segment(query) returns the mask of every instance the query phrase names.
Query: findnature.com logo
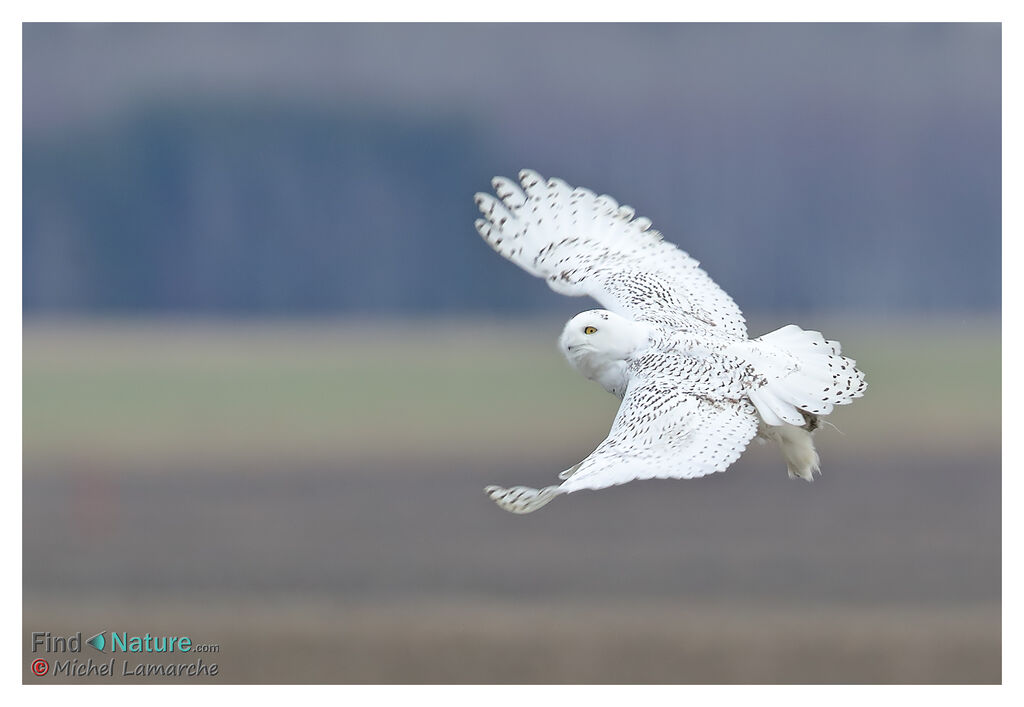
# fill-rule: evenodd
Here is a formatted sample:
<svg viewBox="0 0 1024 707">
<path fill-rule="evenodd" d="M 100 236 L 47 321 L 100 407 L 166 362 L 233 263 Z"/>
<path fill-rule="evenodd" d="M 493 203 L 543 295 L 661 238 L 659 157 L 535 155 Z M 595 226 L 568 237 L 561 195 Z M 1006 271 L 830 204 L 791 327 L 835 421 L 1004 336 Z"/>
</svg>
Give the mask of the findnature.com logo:
<svg viewBox="0 0 1024 707">
<path fill-rule="evenodd" d="M 187 662 L 181 662 L 196 653 L 219 654 L 220 644 L 195 642 L 190 636 L 152 635 L 148 632 L 140 635 L 114 631 L 101 631 L 84 640 L 81 632 L 66 636 L 54 636 L 49 632 L 32 632 L 31 637 L 31 652 L 51 654 L 81 654 L 85 645 L 101 654 L 110 654 L 111 658 L 97 660 L 94 655 L 84 659 L 77 656 L 54 658 L 51 667 L 48 659 L 36 658 L 32 661 L 32 673 L 39 677 L 50 674 L 56 677 L 129 677 L 133 676 L 194 677 L 213 677 L 219 673 L 219 665 L 199 657 Z M 154 662 L 157 657 L 175 662 Z M 129 654 L 119 659 L 118 653 Z M 150 660 L 139 660 L 144 657 Z"/>
</svg>

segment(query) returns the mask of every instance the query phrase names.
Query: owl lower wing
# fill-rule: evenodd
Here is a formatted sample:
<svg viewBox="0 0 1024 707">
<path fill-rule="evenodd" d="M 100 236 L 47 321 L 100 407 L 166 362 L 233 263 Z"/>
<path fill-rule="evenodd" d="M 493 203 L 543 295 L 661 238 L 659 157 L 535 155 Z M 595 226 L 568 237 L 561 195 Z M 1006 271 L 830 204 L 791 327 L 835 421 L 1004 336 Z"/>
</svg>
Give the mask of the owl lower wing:
<svg viewBox="0 0 1024 707">
<path fill-rule="evenodd" d="M 586 189 L 571 187 L 559 179 L 545 180 L 533 171 L 520 172 L 521 187 L 508 179 L 497 177 L 492 183 L 499 198 L 479 192 L 475 199 L 484 217 L 475 221 L 478 232 L 493 249 L 535 276 L 544 278 L 555 292 L 572 296 L 591 296 L 608 309 L 634 319 L 650 321 L 682 330 L 713 329 L 746 338 L 746 323 L 738 306 L 699 266 L 699 262 L 660 236 L 647 218 L 634 218 L 635 212 L 606 195 L 598 196 Z"/>
<path fill-rule="evenodd" d="M 738 459 L 756 433 L 758 425 L 756 411 L 748 400 L 714 399 L 695 393 L 679 393 L 660 382 L 640 384 L 629 388 L 608 436 L 558 488 L 564 493 L 585 489 L 598 489 L 642 479 L 661 478 L 694 478 L 725 470 Z"/>
<path fill-rule="evenodd" d="M 701 394 L 678 392 L 680 387 L 667 380 L 644 381 L 635 379 L 628 389 L 608 436 L 591 454 L 564 474 L 565 482 L 539 489 L 521 486 L 506 488 L 495 486 L 487 487 L 486 492 L 500 506 L 513 513 L 529 513 L 547 504 L 558 495 L 585 489 L 598 489 L 642 479 L 661 478 L 694 478 L 725 470 L 737 460 L 758 430 L 757 414 L 749 400 L 717 399 Z"/>
</svg>

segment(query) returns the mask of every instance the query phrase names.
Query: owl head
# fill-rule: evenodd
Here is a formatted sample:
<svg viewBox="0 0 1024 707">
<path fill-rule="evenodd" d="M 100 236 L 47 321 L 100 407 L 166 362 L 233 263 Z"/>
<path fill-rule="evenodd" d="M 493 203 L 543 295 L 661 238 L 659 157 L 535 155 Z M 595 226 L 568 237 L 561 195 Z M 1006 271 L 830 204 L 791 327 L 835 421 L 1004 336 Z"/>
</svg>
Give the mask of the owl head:
<svg viewBox="0 0 1024 707">
<path fill-rule="evenodd" d="M 572 365 L 580 369 L 582 363 L 588 368 L 598 367 L 603 364 L 624 361 L 649 340 L 649 326 L 644 323 L 631 320 L 605 309 L 596 309 L 583 312 L 570 319 L 565 326 L 559 339 L 559 348 Z"/>
</svg>

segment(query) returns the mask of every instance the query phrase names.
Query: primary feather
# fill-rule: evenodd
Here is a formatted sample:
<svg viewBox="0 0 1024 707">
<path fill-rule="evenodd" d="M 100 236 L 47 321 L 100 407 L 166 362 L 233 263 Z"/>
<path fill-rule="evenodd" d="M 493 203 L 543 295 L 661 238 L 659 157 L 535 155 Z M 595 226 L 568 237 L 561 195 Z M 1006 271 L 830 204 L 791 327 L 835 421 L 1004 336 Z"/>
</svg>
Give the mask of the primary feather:
<svg viewBox="0 0 1024 707">
<path fill-rule="evenodd" d="M 790 475 L 810 480 L 820 464 L 810 436 L 822 416 L 862 395 L 867 383 L 853 360 L 842 356 L 838 342 L 825 340 L 821 334 L 790 325 L 750 341 L 738 306 L 699 266 L 699 262 L 667 241 L 630 207 L 619 205 L 613 198 L 523 170 L 518 184 L 500 176 L 492 181 L 497 197 L 479 192 L 475 199 L 484 217 L 475 221 L 478 232 L 493 249 L 531 274 L 544 278 L 556 292 L 573 296 L 590 295 L 607 309 L 583 312 L 568 322 L 558 343 L 571 365 L 623 400 L 607 438 L 585 459 L 559 475 L 563 483 L 542 488 L 488 486 L 485 492 L 502 507 L 514 513 L 531 513 L 561 494 L 652 478 L 692 478 L 727 469 L 757 434 L 780 444 Z"/>
<path fill-rule="evenodd" d="M 736 303 L 699 267 L 699 262 L 663 239 L 646 218 L 634 218 L 634 209 L 620 205 L 608 195 L 598 196 L 586 189 L 573 189 L 559 179 L 544 180 L 536 173 L 525 169 L 520 174 L 522 189 L 506 178 L 497 177 L 492 182 L 499 199 L 487 193 L 476 193 L 476 201 L 484 217 L 474 223 L 481 236 L 499 253 L 535 276 L 543 277 L 556 292 L 573 296 L 589 295 L 613 312 L 683 330 L 701 331 L 708 326 L 746 338 L 745 321 Z"/>
</svg>

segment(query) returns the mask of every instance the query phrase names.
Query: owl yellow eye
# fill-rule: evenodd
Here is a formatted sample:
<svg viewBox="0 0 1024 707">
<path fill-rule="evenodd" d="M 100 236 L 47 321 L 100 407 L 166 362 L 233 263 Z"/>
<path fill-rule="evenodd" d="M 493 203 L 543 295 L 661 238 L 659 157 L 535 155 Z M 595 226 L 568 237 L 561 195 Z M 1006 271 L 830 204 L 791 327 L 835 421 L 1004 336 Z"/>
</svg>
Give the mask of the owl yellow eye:
<svg viewBox="0 0 1024 707">
<path fill-rule="evenodd" d="M 593 334 L 598 330 L 594 327 L 592 326 L 588 326 L 584 328 L 584 333 L 588 335 Z"/>
</svg>

